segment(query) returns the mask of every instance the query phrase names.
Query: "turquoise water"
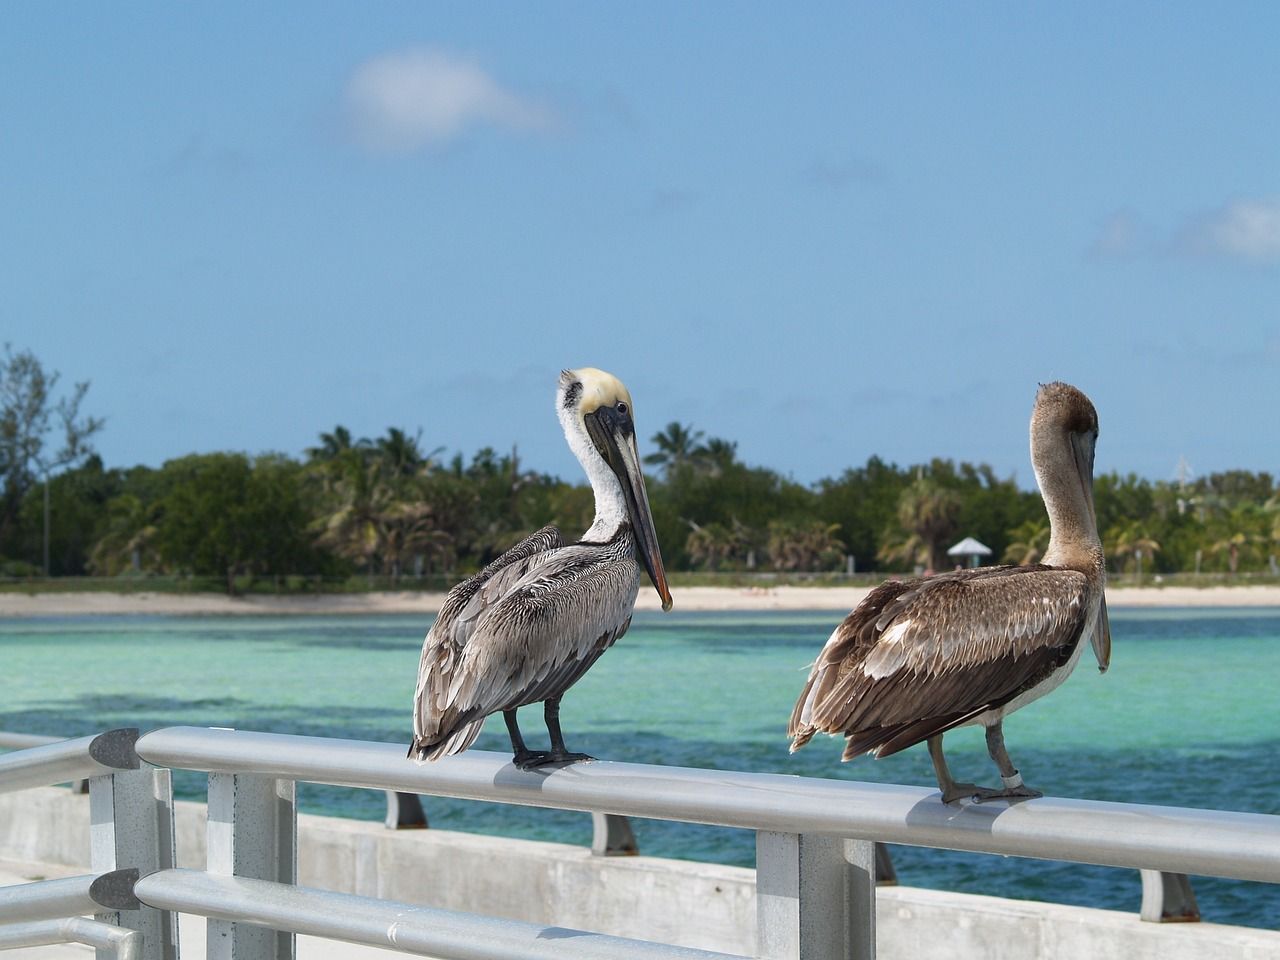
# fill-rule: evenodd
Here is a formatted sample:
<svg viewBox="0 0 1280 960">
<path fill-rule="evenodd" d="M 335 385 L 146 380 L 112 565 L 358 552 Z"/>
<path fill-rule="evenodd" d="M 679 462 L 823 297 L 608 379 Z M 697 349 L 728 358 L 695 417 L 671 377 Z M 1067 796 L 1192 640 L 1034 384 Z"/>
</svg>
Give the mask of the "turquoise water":
<svg viewBox="0 0 1280 960">
<path fill-rule="evenodd" d="M 418 650 L 429 621 L 413 616 L 181 618 L 167 617 L 37 619 L 0 621 L 0 729 L 77 736 L 116 726 L 156 727 L 181 723 L 407 743 Z M 1113 610 L 1114 660 L 1108 675 L 1098 676 L 1088 651 L 1075 675 L 1053 695 L 1012 716 L 1004 725 L 1010 752 L 1032 785 L 1052 795 L 1280 814 L 1280 610 Z M 922 746 L 881 761 L 839 762 L 840 741 L 821 737 L 793 757 L 786 752 L 785 723 L 811 660 L 839 617 L 830 613 L 706 614 L 638 614 L 631 630 L 564 699 L 561 716 L 569 748 L 616 760 L 933 785 L 932 767 Z M 907 884 L 1137 911 L 1141 887 L 1134 871 L 893 847 L 900 880 Z M 425 798 L 432 826 L 587 844 L 591 820 L 584 814 Z M 747 832 L 643 820 L 634 824 L 643 853 L 752 865 L 754 838 Z M 1203 915 L 1211 921 L 1280 926 L 1280 886 L 1207 879 L 1195 883 Z M 380 820 L 385 806 L 380 793 L 299 785 L 302 810 Z M 980 731 L 967 728 L 946 737 L 953 772 L 963 778 L 994 782 Z M 510 749 L 500 717 L 489 720 L 478 748 Z M 530 743 L 545 736 L 538 708 L 521 711 Z M 176 776 L 180 796 L 199 797 L 204 783 L 194 774 Z"/>
</svg>

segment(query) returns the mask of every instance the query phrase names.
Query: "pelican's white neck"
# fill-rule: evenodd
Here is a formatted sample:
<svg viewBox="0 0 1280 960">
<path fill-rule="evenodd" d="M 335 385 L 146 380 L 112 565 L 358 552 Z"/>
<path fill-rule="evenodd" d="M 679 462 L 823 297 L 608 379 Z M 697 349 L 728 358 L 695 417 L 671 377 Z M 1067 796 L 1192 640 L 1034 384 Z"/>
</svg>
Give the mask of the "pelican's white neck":
<svg viewBox="0 0 1280 960">
<path fill-rule="evenodd" d="M 588 434 L 581 414 L 575 405 L 565 406 L 559 397 L 557 411 L 568 445 L 584 469 L 591 484 L 595 500 L 595 517 L 591 526 L 583 535 L 582 539 L 588 541 L 605 541 L 610 539 L 622 524 L 630 520 L 627 505 L 620 481 L 597 451 Z"/>
</svg>

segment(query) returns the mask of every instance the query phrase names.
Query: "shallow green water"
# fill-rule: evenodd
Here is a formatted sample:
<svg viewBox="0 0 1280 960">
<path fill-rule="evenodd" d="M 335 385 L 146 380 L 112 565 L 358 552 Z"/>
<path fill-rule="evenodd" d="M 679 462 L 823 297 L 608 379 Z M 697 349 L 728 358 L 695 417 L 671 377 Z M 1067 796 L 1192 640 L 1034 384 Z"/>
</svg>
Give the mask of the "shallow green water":
<svg viewBox="0 0 1280 960">
<path fill-rule="evenodd" d="M 114 726 L 209 725 L 407 743 L 418 649 L 429 622 L 415 616 L 202 618 L 141 617 L 0 621 L 0 729 L 76 736 Z M 1059 691 L 1011 717 L 1004 726 L 1009 750 L 1031 784 L 1048 794 L 1280 814 L 1280 610 L 1113 610 L 1114 660 L 1108 675 L 1098 676 L 1087 651 L 1075 675 Z M 887 759 L 839 764 L 840 742 L 822 737 L 794 756 L 786 753 L 785 722 L 811 660 L 839 617 L 830 613 L 688 614 L 638 614 L 631 630 L 564 699 L 562 721 L 570 748 L 617 760 L 934 785 L 931 766 L 922 746 Z M 1136 910 L 1141 891 L 1135 872 L 894 847 L 902 883 Z M 434 826 L 581 843 L 590 842 L 590 819 L 582 814 L 427 798 L 427 812 Z M 744 831 L 645 821 L 635 826 L 644 853 L 751 865 L 754 838 Z M 1280 927 L 1280 886 L 1201 879 L 1195 885 L 1206 920 Z M 380 794 L 302 785 L 299 794 L 303 810 L 380 819 L 384 805 Z M 995 781 L 979 730 L 966 729 L 946 737 L 954 773 L 981 782 Z M 478 748 L 508 750 L 501 718 L 491 718 Z M 521 711 L 529 741 L 544 737 L 539 709 Z M 196 775 L 177 777 L 179 794 L 199 797 L 203 784 Z"/>
</svg>

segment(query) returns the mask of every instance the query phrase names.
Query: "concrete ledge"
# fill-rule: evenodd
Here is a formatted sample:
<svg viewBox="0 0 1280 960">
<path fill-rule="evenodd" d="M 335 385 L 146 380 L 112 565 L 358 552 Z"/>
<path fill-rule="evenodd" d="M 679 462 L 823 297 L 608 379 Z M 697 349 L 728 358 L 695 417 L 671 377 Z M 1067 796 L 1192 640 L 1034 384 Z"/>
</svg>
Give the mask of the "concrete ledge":
<svg viewBox="0 0 1280 960">
<path fill-rule="evenodd" d="M 307 886 L 538 923 L 554 923 L 616 935 L 749 955 L 755 954 L 755 870 L 650 857 L 598 858 L 582 847 L 435 830 L 387 831 L 381 824 L 301 814 L 299 821 L 299 882 Z M 1129 913 L 904 887 L 887 887 L 878 891 L 878 955 L 889 960 L 955 960 L 959 957 L 1017 960 L 1088 957 L 1094 960 L 1197 960 L 1208 957 L 1253 960 L 1280 957 L 1280 932 L 1214 924 L 1150 924 Z M 88 797 L 49 788 L 0 796 L 0 858 L 82 868 L 88 865 L 89 837 Z M 182 801 L 175 806 L 178 865 L 199 869 L 205 864 L 205 807 Z"/>
</svg>

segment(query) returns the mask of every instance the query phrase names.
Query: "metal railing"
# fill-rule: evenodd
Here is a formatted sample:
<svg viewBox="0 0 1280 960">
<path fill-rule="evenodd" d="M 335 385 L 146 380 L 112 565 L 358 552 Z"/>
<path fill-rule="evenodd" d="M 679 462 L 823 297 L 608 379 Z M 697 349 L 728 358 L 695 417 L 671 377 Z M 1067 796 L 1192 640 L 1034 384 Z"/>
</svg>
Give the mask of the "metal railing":
<svg viewBox="0 0 1280 960">
<path fill-rule="evenodd" d="M 35 744 L 0 757 L 0 793 L 84 780 L 89 782 L 91 875 L 0 887 L 0 949 L 68 942 L 84 943 L 96 947 L 100 960 L 108 955 L 123 959 L 177 960 L 177 917 L 139 902 L 132 891 L 139 877 L 174 866 L 172 789 L 169 772 L 141 763 L 134 749 L 138 730 L 122 729 L 74 739 L 30 738 Z M 77 916 L 94 912 L 94 921 Z"/>
<path fill-rule="evenodd" d="M 93 777 L 90 798 L 106 796 L 102 783 L 116 783 L 114 810 L 94 809 L 94 829 L 114 823 L 115 856 L 95 859 L 94 868 L 137 866 L 143 878 L 132 888 L 140 907 L 161 919 L 156 938 L 144 937 L 146 960 L 170 959 L 162 922 L 177 910 L 209 917 L 209 955 L 216 960 L 290 960 L 295 932 L 312 934 L 447 958 L 500 957 L 584 957 L 723 958 L 712 953 L 297 887 L 295 783 L 300 781 L 745 828 L 756 831 L 758 955 L 776 960 L 870 958 L 875 952 L 875 874 L 873 841 L 1280 883 L 1280 816 L 1049 798 L 1029 802 L 946 805 L 927 788 L 607 762 L 525 772 L 511 766 L 509 756 L 475 751 L 424 766 L 405 759 L 401 745 L 216 729 L 173 727 L 150 732 L 133 743 L 138 768 Z M 174 870 L 172 856 L 172 805 L 165 800 L 168 770 L 194 770 L 209 774 L 208 872 Z M 133 799 L 151 819 L 128 812 L 119 782 L 130 773 L 151 773 L 156 790 Z M 30 783 L 31 758 L 0 757 L 0 790 L 15 769 Z M 121 828 L 120 817 L 146 824 L 140 833 Z M 50 752 L 46 772 L 68 768 Z M 155 832 L 155 841 L 140 841 L 147 828 Z"/>
<path fill-rule="evenodd" d="M 640 852 L 629 821 L 624 817 L 595 813 L 592 817 L 593 825 L 592 853 L 601 856 L 633 856 Z M 385 794 L 386 802 L 385 827 L 395 830 L 429 828 L 429 822 L 418 795 L 402 791 L 386 790 Z M 0 731 L 0 750 L 21 750 L 63 742 L 66 738 L 44 735 Z M 887 883 L 893 876 L 893 868 L 887 851 L 881 848 L 876 852 L 881 859 L 881 880 Z M 79 793 L 88 793 L 88 781 L 82 779 L 72 782 L 72 789 Z M 20 789 L 16 786 L 9 789 Z"/>
</svg>

